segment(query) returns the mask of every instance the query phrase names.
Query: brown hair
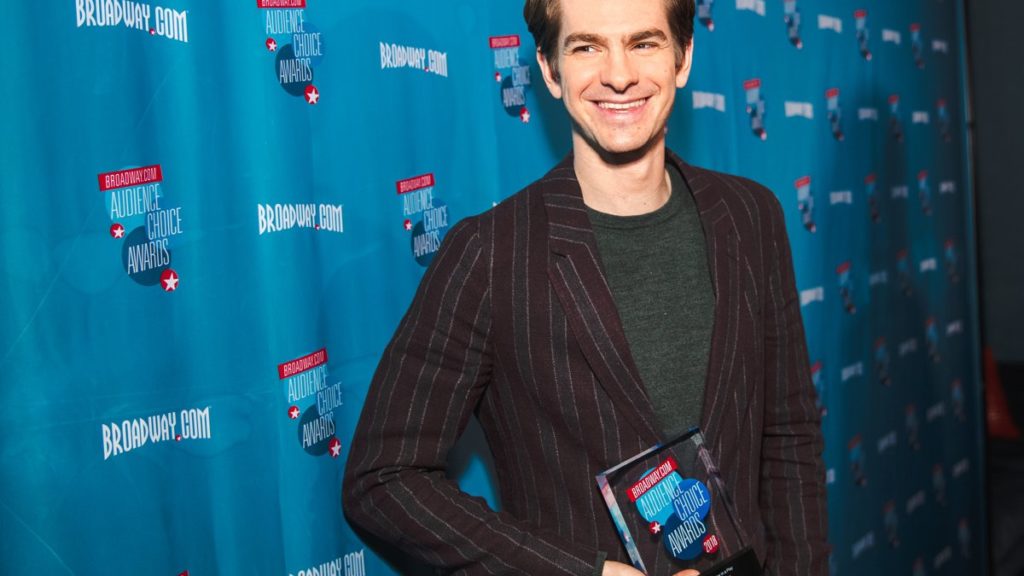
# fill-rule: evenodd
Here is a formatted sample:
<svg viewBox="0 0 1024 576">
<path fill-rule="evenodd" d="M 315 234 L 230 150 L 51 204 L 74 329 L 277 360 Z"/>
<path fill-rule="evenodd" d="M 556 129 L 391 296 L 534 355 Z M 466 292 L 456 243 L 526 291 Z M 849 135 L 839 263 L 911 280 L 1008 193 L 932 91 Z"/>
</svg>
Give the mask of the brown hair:
<svg viewBox="0 0 1024 576">
<path fill-rule="evenodd" d="M 525 0 L 523 13 L 529 32 L 533 35 L 536 46 L 547 61 L 556 79 L 558 78 L 557 57 L 557 44 L 560 31 L 561 8 L 559 0 Z M 665 0 L 670 31 L 676 43 L 675 49 L 677 66 L 681 65 L 684 50 L 690 45 L 693 35 L 693 22 L 695 10 L 694 0 Z"/>
</svg>

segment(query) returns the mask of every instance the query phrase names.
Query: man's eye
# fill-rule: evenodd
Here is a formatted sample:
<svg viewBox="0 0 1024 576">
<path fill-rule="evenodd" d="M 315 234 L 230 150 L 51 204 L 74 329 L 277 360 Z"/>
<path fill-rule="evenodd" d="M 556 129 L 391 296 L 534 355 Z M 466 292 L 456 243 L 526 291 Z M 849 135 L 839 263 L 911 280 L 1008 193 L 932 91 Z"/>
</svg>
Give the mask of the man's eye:
<svg viewBox="0 0 1024 576">
<path fill-rule="evenodd" d="M 640 42 L 635 45 L 636 48 L 644 50 L 654 49 L 658 47 L 656 43 L 650 42 Z"/>
<path fill-rule="evenodd" d="M 593 45 L 580 45 L 572 48 L 572 53 L 592 53 L 597 51 L 597 47 Z"/>
</svg>

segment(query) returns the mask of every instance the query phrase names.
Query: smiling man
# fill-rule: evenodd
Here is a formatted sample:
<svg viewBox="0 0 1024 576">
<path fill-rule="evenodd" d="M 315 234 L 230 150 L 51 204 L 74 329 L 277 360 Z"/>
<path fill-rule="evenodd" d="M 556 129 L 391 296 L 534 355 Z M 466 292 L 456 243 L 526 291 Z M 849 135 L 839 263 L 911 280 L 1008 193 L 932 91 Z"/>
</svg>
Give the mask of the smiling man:
<svg viewBox="0 0 1024 576">
<path fill-rule="evenodd" d="M 595 474 L 698 424 L 719 464 L 742 526 L 767 575 L 826 575 L 828 550 L 821 435 L 782 211 L 771 192 L 752 181 L 690 166 L 665 148 L 665 132 L 677 90 L 687 84 L 692 54 L 694 0 L 527 0 L 523 14 L 538 46 L 538 59 L 548 90 L 564 103 L 572 122 L 573 153 L 542 178 L 484 214 L 461 221 L 448 234 L 377 368 L 354 439 L 345 475 L 343 507 L 350 520 L 441 570 L 459 574 L 602 575 L 636 576 L 594 481 Z M 447 454 L 475 412 L 493 453 L 503 510 L 498 513 L 445 477 Z M 674 572 L 667 558 L 649 571 L 659 576 Z"/>
</svg>

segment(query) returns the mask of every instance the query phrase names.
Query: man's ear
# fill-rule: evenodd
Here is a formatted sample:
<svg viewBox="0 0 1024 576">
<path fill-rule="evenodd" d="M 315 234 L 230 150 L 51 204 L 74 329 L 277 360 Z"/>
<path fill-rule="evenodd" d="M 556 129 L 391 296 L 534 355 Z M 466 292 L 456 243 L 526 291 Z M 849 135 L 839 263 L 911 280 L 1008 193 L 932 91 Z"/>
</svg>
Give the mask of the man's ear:
<svg viewBox="0 0 1024 576">
<path fill-rule="evenodd" d="M 552 96 L 556 99 L 561 99 L 562 95 L 562 88 L 546 57 L 545 57 L 538 48 L 536 52 L 536 57 L 545 83 Z"/>
<path fill-rule="evenodd" d="M 683 88 L 687 84 L 692 64 L 693 38 L 683 52 L 682 58 L 676 74 L 676 84 L 677 88 Z"/>
</svg>

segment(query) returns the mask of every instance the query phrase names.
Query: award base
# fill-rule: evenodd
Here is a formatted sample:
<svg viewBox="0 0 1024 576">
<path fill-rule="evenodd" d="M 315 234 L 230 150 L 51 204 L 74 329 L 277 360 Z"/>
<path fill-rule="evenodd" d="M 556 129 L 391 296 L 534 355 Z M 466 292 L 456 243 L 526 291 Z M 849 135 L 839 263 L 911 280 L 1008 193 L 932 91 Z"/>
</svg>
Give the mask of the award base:
<svg viewBox="0 0 1024 576">
<path fill-rule="evenodd" d="M 728 558 L 701 572 L 699 576 L 761 576 L 762 572 L 760 564 L 755 554 L 751 548 L 746 548 Z"/>
</svg>

